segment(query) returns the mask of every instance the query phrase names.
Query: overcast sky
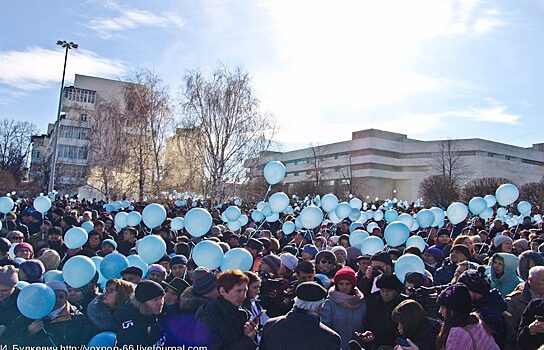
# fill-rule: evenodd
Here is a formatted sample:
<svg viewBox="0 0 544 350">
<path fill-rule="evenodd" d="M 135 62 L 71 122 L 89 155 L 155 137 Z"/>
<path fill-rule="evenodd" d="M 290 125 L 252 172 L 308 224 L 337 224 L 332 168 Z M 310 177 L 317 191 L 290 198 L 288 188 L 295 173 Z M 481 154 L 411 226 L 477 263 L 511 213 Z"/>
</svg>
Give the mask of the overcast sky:
<svg viewBox="0 0 544 350">
<path fill-rule="evenodd" d="M 32 121 L 44 133 L 48 122 L 55 121 L 63 60 L 63 49 L 55 45 L 57 40 L 75 41 L 81 47 L 69 53 L 67 79 L 72 82 L 75 73 L 122 80 L 137 69 L 148 68 L 160 74 L 175 95 L 186 71 L 197 66 L 208 71 L 222 62 L 230 67 L 241 65 L 251 73 L 254 90 L 263 110 L 276 116 L 281 129 L 277 137 L 285 149 L 349 140 L 353 131 L 371 128 L 400 132 L 417 139 L 471 138 L 478 137 L 527 147 L 544 140 L 544 0 L 488 1 L 471 0 L 395 1 L 298 1 L 294 0 L 202 1 L 50 1 L 0 1 L 0 117 Z"/>
</svg>

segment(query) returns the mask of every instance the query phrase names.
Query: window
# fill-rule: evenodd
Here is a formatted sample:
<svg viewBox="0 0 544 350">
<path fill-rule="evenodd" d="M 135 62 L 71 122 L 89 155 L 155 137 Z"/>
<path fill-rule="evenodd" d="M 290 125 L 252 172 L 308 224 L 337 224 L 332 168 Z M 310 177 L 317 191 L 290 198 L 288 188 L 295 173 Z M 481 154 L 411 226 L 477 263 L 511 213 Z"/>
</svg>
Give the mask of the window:
<svg viewBox="0 0 544 350">
<path fill-rule="evenodd" d="M 87 147 L 82 147 L 63 145 L 59 145 L 58 152 L 58 157 L 60 158 L 67 159 L 82 160 L 86 160 L 88 156 L 88 152 Z"/>
<path fill-rule="evenodd" d="M 86 122 L 87 120 L 87 115 L 85 114 L 80 114 L 80 121 Z"/>
<path fill-rule="evenodd" d="M 89 139 L 89 130 L 88 128 L 84 128 L 72 126 L 61 126 L 61 137 L 66 138 L 74 139 L 87 140 Z"/>
</svg>

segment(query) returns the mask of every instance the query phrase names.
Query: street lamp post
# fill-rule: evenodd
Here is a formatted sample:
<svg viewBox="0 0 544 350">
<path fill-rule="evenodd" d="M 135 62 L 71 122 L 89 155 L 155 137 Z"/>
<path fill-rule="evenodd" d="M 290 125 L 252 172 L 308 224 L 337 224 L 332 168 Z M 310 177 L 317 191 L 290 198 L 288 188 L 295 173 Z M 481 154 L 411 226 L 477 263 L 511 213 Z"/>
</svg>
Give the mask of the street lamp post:
<svg viewBox="0 0 544 350">
<path fill-rule="evenodd" d="M 59 134 L 60 125 L 63 94 L 65 75 L 68 53 L 69 49 L 77 49 L 79 45 L 72 42 L 61 41 L 59 40 L 56 44 L 65 48 L 65 54 L 63 72 L 60 91 L 56 123 L 52 157 L 50 172 L 48 187 L 48 192 L 50 193 L 54 190 L 55 180 L 55 174 L 57 158 L 57 149 Z"/>
</svg>

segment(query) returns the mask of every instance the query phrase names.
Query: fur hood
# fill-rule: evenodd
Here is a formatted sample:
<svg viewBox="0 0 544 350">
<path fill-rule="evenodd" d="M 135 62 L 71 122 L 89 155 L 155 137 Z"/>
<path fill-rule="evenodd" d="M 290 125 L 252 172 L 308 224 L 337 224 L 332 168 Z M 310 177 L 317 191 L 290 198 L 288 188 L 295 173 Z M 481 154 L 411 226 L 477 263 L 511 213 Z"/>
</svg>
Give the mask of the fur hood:
<svg viewBox="0 0 544 350">
<path fill-rule="evenodd" d="M 203 305 L 207 304 L 209 300 L 203 297 L 196 295 L 193 290 L 192 286 L 186 289 L 181 295 L 179 305 L 180 303 L 180 311 L 183 313 L 190 313 L 195 314 L 198 309 Z"/>
</svg>

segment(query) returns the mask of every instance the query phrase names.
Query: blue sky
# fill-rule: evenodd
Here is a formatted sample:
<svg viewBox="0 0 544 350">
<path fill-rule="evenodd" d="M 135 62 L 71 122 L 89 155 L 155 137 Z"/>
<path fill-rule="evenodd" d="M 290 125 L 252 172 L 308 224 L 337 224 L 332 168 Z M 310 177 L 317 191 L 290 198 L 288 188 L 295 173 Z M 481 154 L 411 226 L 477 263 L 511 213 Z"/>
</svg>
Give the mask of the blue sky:
<svg viewBox="0 0 544 350">
<path fill-rule="evenodd" d="M 351 139 L 351 131 L 374 128 L 404 133 L 419 140 L 477 137 L 524 146 L 544 141 L 544 64 L 544 0 L 490 1 L 473 0 L 369 1 L 285 1 L 279 0 L 227 1 L 45 1 L 0 1 L 0 113 L 0 117 L 34 122 L 42 132 L 55 117 L 62 69 L 63 50 L 54 44 L 58 40 L 75 41 L 81 48 L 70 52 L 67 74 L 68 82 L 78 73 L 116 79 L 124 79 L 137 69 L 148 68 L 162 76 L 174 95 L 178 93 L 184 72 L 196 66 L 209 71 L 221 61 L 228 66 L 241 65 L 252 74 L 254 90 L 263 110 L 276 116 L 280 129 L 278 136 L 284 150 Z"/>
</svg>

